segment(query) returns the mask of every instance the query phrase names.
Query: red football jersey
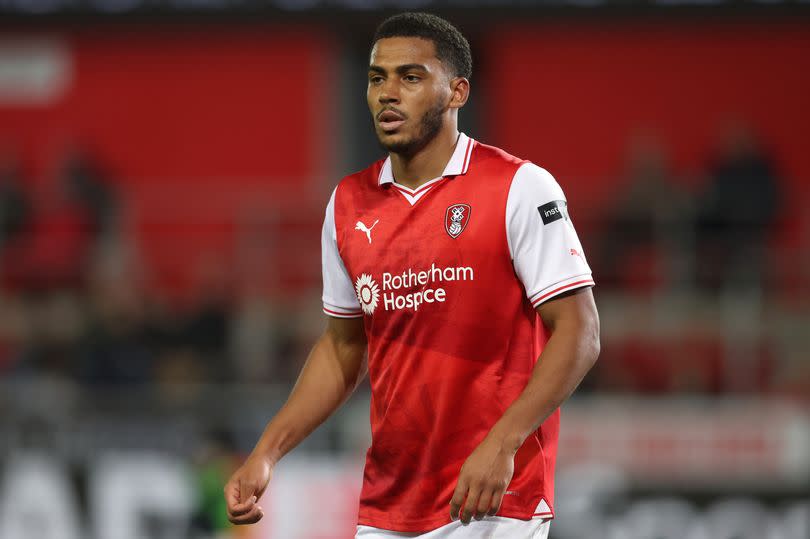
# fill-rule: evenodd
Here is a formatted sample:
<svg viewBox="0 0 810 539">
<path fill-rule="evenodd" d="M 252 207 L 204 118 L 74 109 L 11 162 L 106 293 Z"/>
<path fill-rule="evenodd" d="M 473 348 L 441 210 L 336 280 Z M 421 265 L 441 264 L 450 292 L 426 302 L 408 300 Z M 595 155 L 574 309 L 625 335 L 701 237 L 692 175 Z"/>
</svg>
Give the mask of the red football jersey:
<svg viewBox="0 0 810 539">
<path fill-rule="evenodd" d="M 414 532 L 430 530 L 450 522 L 449 504 L 462 464 L 526 386 L 548 335 L 534 307 L 564 291 L 593 284 L 591 273 L 570 219 L 564 195 L 553 177 L 542 168 L 461 135 L 443 175 L 413 190 L 395 183 L 388 158 L 342 180 L 329 201 L 323 231 L 324 312 L 335 317 L 363 317 L 367 336 L 371 403 L 372 444 L 367 453 L 358 524 L 391 530 Z M 553 494 L 559 415 L 556 410 L 516 453 L 514 474 L 498 515 L 520 519 L 553 516 Z"/>
</svg>

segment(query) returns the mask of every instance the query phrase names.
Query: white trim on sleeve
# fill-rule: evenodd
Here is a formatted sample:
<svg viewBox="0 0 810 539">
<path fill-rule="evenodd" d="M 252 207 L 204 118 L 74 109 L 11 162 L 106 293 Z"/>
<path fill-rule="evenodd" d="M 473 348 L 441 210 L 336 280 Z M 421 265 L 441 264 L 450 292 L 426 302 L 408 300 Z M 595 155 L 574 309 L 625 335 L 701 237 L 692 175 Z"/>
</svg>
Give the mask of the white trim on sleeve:
<svg viewBox="0 0 810 539">
<path fill-rule="evenodd" d="M 323 307 L 323 312 L 327 315 L 339 318 L 358 318 L 363 316 L 362 310 L 358 311 L 348 311 L 335 306 L 329 305 L 325 303 Z"/>
<path fill-rule="evenodd" d="M 334 213 L 334 206 L 337 187 L 332 193 L 326 209 L 321 239 L 322 248 L 323 304 L 323 312 L 331 316 L 345 318 L 352 318 L 362 316 L 362 310 L 356 295 L 354 286 L 338 250 L 336 229 Z"/>
<path fill-rule="evenodd" d="M 524 163 L 516 172 L 511 183 L 506 206 L 506 223 L 507 242 L 515 270 L 526 291 L 527 297 L 534 307 L 566 291 L 594 284 L 583 250 L 568 212 L 564 193 L 552 175 L 534 163 Z"/>
<path fill-rule="evenodd" d="M 542 303 L 565 292 L 579 288 L 589 286 L 594 286 L 594 281 L 590 273 L 572 277 L 550 286 L 534 294 L 530 297 L 530 301 L 535 308 Z"/>
</svg>

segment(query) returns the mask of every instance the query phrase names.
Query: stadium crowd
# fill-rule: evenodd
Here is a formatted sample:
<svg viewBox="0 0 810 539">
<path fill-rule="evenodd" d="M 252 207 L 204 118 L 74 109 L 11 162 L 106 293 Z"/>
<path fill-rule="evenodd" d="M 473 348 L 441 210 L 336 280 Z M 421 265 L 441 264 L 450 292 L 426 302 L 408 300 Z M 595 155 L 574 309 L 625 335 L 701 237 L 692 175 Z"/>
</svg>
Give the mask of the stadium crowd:
<svg viewBox="0 0 810 539">
<path fill-rule="evenodd" d="M 306 300 L 298 302 L 293 313 L 269 294 L 247 293 L 224 270 L 227 260 L 196 272 L 194 291 L 179 301 L 149 284 L 149 267 L 132 247 L 131 228 L 124 226 L 127 202 L 117 193 L 115 177 L 104 170 L 101 157 L 76 147 L 65 152 L 54 168 L 53 181 L 30 181 L 9 145 L 0 154 L 0 376 L 8 381 L 52 377 L 91 388 L 152 386 L 165 389 L 189 383 L 291 383 L 321 322 L 319 310 Z M 575 215 L 597 282 L 597 300 L 603 305 L 607 328 L 601 362 L 586 380 L 582 390 L 662 394 L 684 392 L 715 394 L 727 392 L 805 394 L 810 387 L 810 367 L 802 359 L 803 337 L 791 334 L 783 343 L 764 332 L 738 342 L 736 335 L 716 313 L 747 311 L 758 325 L 762 314 L 779 317 L 779 291 L 785 292 L 783 276 L 770 264 L 783 217 L 780 166 L 751 130 L 739 123 L 728 128 L 715 154 L 707 162 L 699 189 L 690 190 L 668 162 L 666 148 L 649 133 L 630 142 L 625 170 L 611 179 L 619 187 L 598 217 Z M 686 298 L 701 298 L 687 308 L 687 320 L 663 322 L 656 331 L 639 324 L 622 297 L 655 303 L 657 312 L 670 316 Z M 791 294 L 807 304 L 806 274 Z M 315 239 L 301 249 L 318 250 Z"/>
</svg>

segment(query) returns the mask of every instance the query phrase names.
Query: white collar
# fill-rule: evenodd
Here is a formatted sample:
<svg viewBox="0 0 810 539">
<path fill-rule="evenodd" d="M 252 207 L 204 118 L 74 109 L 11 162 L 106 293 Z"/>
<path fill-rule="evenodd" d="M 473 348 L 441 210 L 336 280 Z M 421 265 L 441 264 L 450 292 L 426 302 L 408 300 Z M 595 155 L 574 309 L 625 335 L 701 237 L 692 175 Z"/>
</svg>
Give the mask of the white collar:
<svg viewBox="0 0 810 539">
<path fill-rule="evenodd" d="M 469 167 L 471 153 L 474 141 L 463 133 L 460 133 L 453 153 L 442 174 L 442 177 L 450 176 L 451 177 L 466 174 Z M 386 159 L 380 171 L 378 181 L 379 185 L 395 182 L 393 175 L 390 155 Z"/>
</svg>

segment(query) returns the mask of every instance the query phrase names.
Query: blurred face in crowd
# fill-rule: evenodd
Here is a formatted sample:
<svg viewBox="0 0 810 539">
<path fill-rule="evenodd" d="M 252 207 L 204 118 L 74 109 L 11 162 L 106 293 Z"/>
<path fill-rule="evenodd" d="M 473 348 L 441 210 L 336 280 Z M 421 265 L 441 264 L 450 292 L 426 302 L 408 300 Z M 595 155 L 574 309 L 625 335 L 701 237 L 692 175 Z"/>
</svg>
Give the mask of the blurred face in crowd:
<svg viewBox="0 0 810 539">
<path fill-rule="evenodd" d="M 413 37 L 392 37 L 378 40 L 371 51 L 368 79 L 367 100 L 378 138 L 383 147 L 390 152 L 406 155 L 413 155 L 430 142 L 441 130 L 451 110 L 455 111 L 459 107 L 453 107 L 453 79 L 447 67 L 436 56 L 434 43 L 430 40 Z"/>
</svg>

